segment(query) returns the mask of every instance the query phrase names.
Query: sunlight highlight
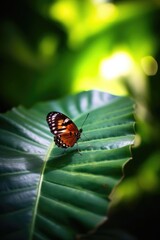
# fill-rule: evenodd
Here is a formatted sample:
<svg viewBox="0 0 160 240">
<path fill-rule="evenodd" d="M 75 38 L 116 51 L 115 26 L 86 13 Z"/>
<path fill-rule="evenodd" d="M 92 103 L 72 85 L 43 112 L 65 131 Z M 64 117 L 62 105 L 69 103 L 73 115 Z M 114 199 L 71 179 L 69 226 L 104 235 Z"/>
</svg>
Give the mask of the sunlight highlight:
<svg viewBox="0 0 160 240">
<path fill-rule="evenodd" d="M 130 55 L 125 52 L 118 52 L 114 54 L 109 58 L 107 59 L 103 59 L 100 64 L 100 68 L 99 68 L 101 76 L 107 80 L 113 80 L 117 78 L 129 75 L 130 72 L 132 67 L 133 62 L 132 61 Z"/>
</svg>

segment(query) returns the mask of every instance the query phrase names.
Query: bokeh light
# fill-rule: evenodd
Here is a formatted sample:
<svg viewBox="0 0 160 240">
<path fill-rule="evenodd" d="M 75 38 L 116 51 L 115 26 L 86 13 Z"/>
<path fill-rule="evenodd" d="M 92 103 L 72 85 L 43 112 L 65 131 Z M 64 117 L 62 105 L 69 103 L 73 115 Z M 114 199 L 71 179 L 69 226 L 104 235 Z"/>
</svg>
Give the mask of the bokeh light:
<svg viewBox="0 0 160 240">
<path fill-rule="evenodd" d="M 100 73 L 102 77 L 107 79 L 108 80 L 113 80 L 117 78 L 124 77 L 126 77 L 130 75 L 133 66 L 133 62 L 130 55 L 125 52 L 118 52 L 118 51 L 108 58 L 105 59 L 101 61 L 100 66 Z"/>
<path fill-rule="evenodd" d="M 143 70 L 146 75 L 151 76 L 155 75 L 157 73 L 158 69 L 158 64 L 156 60 L 151 56 L 145 56 L 145 57 L 141 59 L 141 65 Z"/>
</svg>

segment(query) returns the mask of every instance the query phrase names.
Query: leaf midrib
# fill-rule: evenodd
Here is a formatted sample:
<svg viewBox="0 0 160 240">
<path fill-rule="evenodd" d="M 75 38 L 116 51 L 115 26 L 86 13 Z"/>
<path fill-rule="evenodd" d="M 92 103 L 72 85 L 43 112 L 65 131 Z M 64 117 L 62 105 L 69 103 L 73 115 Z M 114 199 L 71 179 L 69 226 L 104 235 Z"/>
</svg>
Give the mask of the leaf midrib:
<svg viewBox="0 0 160 240">
<path fill-rule="evenodd" d="M 31 240 L 34 232 L 35 223 L 37 212 L 38 206 L 41 190 L 44 174 L 46 168 L 47 160 L 49 159 L 50 155 L 51 152 L 55 144 L 54 141 L 51 141 L 51 144 L 50 144 L 48 149 L 44 158 L 44 162 L 41 173 L 40 174 L 40 178 L 37 191 L 37 195 L 35 196 L 37 196 L 34 209 L 33 214 L 33 216 L 31 224 L 29 240 Z"/>
</svg>

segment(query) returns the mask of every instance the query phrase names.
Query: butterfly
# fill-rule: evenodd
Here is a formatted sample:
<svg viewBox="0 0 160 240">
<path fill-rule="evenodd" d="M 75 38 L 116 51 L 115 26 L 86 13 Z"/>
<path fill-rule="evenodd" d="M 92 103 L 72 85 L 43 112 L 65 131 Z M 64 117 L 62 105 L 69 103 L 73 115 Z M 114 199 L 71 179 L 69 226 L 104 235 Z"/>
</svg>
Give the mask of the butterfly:
<svg viewBox="0 0 160 240">
<path fill-rule="evenodd" d="M 47 122 L 49 126 L 51 133 L 55 135 L 54 137 L 54 141 L 57 146 L 63 148 L 73 147 L 76 142 L 78 141 L 81 136 L 82 130 L 82 128 L 78 129 L 74 122 L 68 117 L 65 115 L 59 112 L 49 112 L 47 116 Z"/>
</svg>

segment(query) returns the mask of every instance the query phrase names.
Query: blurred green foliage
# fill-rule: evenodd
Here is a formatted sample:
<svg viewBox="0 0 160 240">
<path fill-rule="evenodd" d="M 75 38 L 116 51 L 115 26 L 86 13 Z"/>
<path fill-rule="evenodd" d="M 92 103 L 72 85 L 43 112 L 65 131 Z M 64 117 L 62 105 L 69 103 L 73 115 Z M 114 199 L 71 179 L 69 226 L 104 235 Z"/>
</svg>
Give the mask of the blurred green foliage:
<svg viewBox="0 0 160 240">
<path fill-rule="evenodd" d="M 110 2 L 89 0 L 83 1 L 74 0 L 58 1 L 21 1 L 17 0 L 16 2 L 5 2 L 2 8 L 1 23 L 1 69 L 0 73 L 1 83 L 1 112 L 18 104 L 22 104 L 30 106 L 35 102 L 60 97 L 72 92 L 96 88 L 105 90 L 115 94 L 122 95 L 127 93 L 126 82 L 133 88 L 136 94 L 145 95 L 147 90 L 146 75 L 143 70 L 146 63 L 145 57 L 149 55 L 154 57 L 157 51 L 158 43 L 154 31 L 153 26 L 157 5 L 140 2 L 126 2 L 120 1 L 116 4 Z M 156 67 L 153 61 L 147 65 L 153 65 L 153 69 L 150 70 L 150 74 L 155 71 Z"/>
<path fill-rule="evenodd" d="M 111 227 L 118 227 L 130 232 L 138 238 L 143 239 L 160 235 L 160 231 L 158 226 L 160 218 L 160 208 L 158 202 L 160 198 L 160 100 L 159 64 L 160 60 L 160 30 L 159 26 L 160 18 L 160 2 L 155 0 L 142 1 L 101 1 L 91 0 L 81 1 L 77 0 L 37 1 L 5 1 L 1 7 L 0 47 L 1 59 L 0 73 L 1 85 L 0 91 L 1 111 L 5 111 L 16 105 L 22 104 L 29 107 L 36 102 L 60 97 L 78 91 L 92 89 L 98 89 L 118 95 L 130 94 L 136 101 L 137 139 L 133 154 L 134 161 L 129 162 L 125 169 L 126 177 L 113 195 L 113 209 L 109 223 Z"/>
</svg>

